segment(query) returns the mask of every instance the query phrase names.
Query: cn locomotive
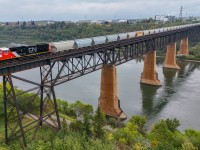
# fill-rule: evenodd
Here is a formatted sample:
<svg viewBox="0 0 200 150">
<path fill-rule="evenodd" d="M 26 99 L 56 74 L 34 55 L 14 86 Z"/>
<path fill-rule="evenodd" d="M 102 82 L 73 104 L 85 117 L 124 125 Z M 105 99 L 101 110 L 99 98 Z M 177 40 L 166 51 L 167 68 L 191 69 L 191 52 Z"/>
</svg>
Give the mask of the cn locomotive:
<svg viewBox="0 0 200 150">
<path fill-rule="evenodd" d="M 22 46 L 18 47 L 4 48 L 0 48 L 0 60 L 10 59 L 23 56 L 32 55 L 43 53 L 49 52 L 49 44 L 38 44 L 40 45 L 30 46 Z"/>
<path fill-rule="evenodd" d="M 77 49 L 85 47 L 94 46 L 122 40 L 133 38 L 138 36 L 138 33 L 140 33 L 140 35 L 144 36 L 157 33 L 179 29 L 194 26 L 199 26 L 200 24 L 200 23 L 195 23 L 197 24 L 192 24 L 186 25 L 176 26 L 165 28 L 161 28 L 148 30 L 132 32 L 115 34 L 111 35 L 101 36 L 88 38 L 72 40 L 63 41 L 40 44 L 32 46 L 25 46 L 6 48 L 0 48 L 0 60 L 10 59 L 23 56 L 40 54 L 43 53 L 54 52 L 58 52 L 60 51 Z"/>
</svg>

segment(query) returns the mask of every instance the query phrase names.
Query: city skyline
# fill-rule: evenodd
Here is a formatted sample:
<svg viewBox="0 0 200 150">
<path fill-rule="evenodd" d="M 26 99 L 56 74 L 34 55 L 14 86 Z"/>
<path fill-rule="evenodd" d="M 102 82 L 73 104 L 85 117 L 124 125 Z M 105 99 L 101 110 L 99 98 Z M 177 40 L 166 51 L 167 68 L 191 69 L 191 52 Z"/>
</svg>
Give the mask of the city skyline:
<svg viewBox="0 0 200 150">
<path fill-rule="evenodd" d="M 148 18 L 153 17 L 156 15 L 168 15 L 179 16 L 180 8 L 183 5 L 183 16 L 200 16 L 200 10 L 197 8 L 200 4 L 200 0 L 193 0 L 189 1 L 185 0 L 175 0 L 177 1 L 170 0 L 166 1 L 152 0 L 149 2 L 146 0 L 126 0 L 122 1 L 118 0 L 98 0 L 94 1 L 90 0 L 76 0 L 72 1 L 66 0 L 53 0 L 49 1 L 45 0 L 41 1 L 37 0 L 28 0 L 30 1 L 22 0 L 15 1 L 9 0 L 0 0 L 1 7 L 0 12 L 0 21 L 18 21 L 41 20 L 53 20 L 57 21 L 66 20 L 82 20 L 87 19 L 91 20 L 94 19 L 127 19 Z"/>
</svg>

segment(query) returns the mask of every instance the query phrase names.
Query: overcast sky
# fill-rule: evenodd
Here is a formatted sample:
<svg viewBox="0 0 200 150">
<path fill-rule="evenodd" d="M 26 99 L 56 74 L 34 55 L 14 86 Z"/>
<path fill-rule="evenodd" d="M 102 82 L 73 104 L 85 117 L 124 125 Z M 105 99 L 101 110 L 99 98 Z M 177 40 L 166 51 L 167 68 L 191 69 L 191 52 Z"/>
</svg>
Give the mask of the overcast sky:
<svg viewBox="0 0 200 150">
<path fill-rule="evenodd" d="M 0 0 L 0 21 L 21 21 L 26 20 L 24 21 L 35 20 L 66 20 L 93 19 L 127 19 L 146 18 L 153 17 L 157 14 L 164 15 L 172 15 L 179 16 L 180 8 L 183 5 L 183 16 L 200 16 L 200 0 L 94 0 L 34 0 Z"/>
</svg>

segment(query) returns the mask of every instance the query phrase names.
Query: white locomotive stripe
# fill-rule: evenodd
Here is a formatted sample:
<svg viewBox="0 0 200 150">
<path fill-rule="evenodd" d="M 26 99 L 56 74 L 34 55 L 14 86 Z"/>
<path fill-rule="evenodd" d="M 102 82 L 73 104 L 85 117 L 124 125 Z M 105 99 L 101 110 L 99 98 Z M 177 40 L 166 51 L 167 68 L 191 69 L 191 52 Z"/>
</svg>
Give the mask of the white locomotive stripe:
<svg viewBox="0 0 200 150">
<path fill-rule="evenodd" d="M 11 52 L 17 57 L 20 57 L 20 55 L 15 52 Z"/>
</svg>

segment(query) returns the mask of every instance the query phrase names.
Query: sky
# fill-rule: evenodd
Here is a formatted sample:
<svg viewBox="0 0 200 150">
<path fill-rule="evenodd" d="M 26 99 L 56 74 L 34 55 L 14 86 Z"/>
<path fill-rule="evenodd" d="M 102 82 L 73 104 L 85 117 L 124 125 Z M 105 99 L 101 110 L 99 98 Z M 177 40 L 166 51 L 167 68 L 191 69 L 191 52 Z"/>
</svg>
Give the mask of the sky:
<svg viewBox="0 0 200 150">
<path fill-rule="evenodd" d="M 12 21 L 49 20 L 63 21 L 64 20 L 80 20 L 89 19 L 87 20 L 96 19 L 107 19 L 105 20 L 114 19 L 129 19 L 148 18 L 152 17 L 153 19 L 155 15 L 172 15 L 179 16 L 180 8 L 183 5 L 183 16 L 200 16 L 200 0 L 94 0 L 35 0 L 0 0 L 0 22 Z"/>
</svg>

